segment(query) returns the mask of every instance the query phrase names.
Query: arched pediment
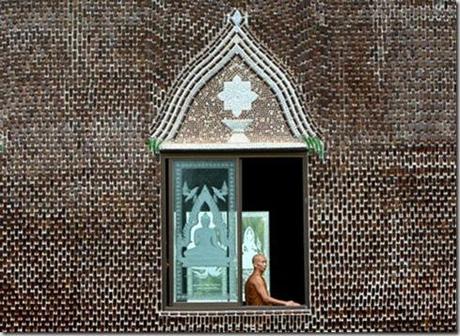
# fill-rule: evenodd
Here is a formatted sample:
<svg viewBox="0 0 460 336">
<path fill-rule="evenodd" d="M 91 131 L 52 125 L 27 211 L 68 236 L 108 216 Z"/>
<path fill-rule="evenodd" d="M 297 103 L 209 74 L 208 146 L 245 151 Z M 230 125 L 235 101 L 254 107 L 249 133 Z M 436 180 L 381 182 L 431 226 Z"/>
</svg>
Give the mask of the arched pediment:
<svg viewBox="0 0 460 336">
<path fill-rule="evenodd" d="M 157 119 L 151 130 L 151 136 L 162 141 L 167 140 L 173 140 L 181 127 L 194 99 L 207 83 L 213 78 L 224 68 L 237 58 L 249 68 L 268 86 L 275 97 L 284 120 L 293 139 L 299 139 L 303 137 L 315 137 L 320 138 L 320 132 L 315 126 L 302 102 L 293 82 L 288 75 L 267 52 L 257 42 L 248 29 L 246 21 L 237 10 L 229 19 L 227 25 L 214 43 L 203 50 L 197 56 L 182 72 L 178 78 L 161 109 Z M 222 100 L 222 108 L 229 109 L 226 99 L 231 99 L 231 93 L 221 92 L 218 97 Z M 248 85 L 240 77 L 234 77 L 233 82 L 225 82 L 225 85 L 237 84 L 242 85 Z M 232 124 L 237 120 L 222 121 L 230 127 L 236 127 Z M 233 115 L 239 117 L 239 112 Z M 249 94 L 255 94 L 248 90 Z M 238 110 L 238 106 L 233 108 Z"/>
</svg>

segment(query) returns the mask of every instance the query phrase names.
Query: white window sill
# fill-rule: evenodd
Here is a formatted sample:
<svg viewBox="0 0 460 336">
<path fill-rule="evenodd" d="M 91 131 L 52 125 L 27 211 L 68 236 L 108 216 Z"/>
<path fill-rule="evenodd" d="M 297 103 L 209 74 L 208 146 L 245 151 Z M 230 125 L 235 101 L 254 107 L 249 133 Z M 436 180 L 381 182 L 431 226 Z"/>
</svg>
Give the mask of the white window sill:
<svg viewBox="0 0 460 336">
<path fill-rule="evenodd" d="M 202 151 L 225 150 L 270 150 L 274 149 L 289 150 L 301 150 L 306 151 L 306 144 L 294 142 L 288 143 L 221 143 L 171 143 L 166 142 L 161 145 L 160 152 L 173 151 L 190 151 L 197 150 Z"/>
</svg>

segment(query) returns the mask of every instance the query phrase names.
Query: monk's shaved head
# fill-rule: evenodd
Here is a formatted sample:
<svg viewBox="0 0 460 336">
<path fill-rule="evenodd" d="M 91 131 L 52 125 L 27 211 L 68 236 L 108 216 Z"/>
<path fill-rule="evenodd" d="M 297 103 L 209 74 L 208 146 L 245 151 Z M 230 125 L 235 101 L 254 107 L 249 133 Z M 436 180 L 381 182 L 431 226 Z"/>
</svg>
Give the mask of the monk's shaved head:
<svg viewBox="0 0 460 336">
<path fill-rule="evenodd" d="M 259 259 L 264 258 L 266 257 L 263 254 L 259 253 L 258 253 L 254 255 L 252 259 L 252 263 L 255 264 Z"/>
</svg>

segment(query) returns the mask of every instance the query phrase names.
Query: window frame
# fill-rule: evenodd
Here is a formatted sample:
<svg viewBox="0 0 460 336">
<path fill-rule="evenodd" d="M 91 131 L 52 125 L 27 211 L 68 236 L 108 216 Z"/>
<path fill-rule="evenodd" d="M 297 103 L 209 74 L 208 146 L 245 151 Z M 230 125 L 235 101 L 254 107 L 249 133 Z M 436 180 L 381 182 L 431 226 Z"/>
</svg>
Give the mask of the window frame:
<svg viewBox="0 0 460 336">
<path fill-rule="evenodd" d="M 161 287 L 162 293 L 161 304 L 162 310 L 169 311 L 248 310 L 311 309 L 311 295 L 310 286 L 311 282 L 310 269 L 310 231 L 308 214 L 309 200 L 308 177 L 308 157 L 305 150 L 289 150 L 266 150 L 246 152 L 233 150 L 229 151 L 190 150 L 184 151 L 162 151 L 160 155 L 161 183 L 160 197 L 161 205 L 160 209 L 161 225 L 161 279 L 162 283 Z M 235 190 L 237 218 L 236 227 L 237 232 L 238 276 L 238 302 L 211 302 L 205 303 L 189 302 L 173 302 L 174 295 L 173 290 L 173 268 L 170 260 L 173 256 L 173 226 L 171 221 L 173 208 L 173 188 L 172 184 L 173 160 L 235 160 Z M 248 306 L 243 304 L 242 297 L 242 257 L 241 248 L 242 234 L 241 230 L 242 216 L 242 160 L 246 158 L 300 158 L 302 166 L 303 221 L 302 226 L 304 233 L 303 245 L 304 249 L 303 253 L 305 293 L 305 304 L 298 307 L 274 306 Z"/>
</svg>

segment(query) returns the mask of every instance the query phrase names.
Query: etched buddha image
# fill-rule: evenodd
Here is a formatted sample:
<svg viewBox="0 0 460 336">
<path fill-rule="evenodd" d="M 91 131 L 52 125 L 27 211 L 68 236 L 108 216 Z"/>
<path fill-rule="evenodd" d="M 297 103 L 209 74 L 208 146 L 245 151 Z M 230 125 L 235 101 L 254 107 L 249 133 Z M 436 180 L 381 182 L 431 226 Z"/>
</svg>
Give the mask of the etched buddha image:
<svg viewBox="0 0 460 336">
<path fill-rule="evenodd" d="M 243 268 L 247 269 L 252 267 L 252 257 L 257 253 L 261 252 L 261 246 L 260 239 L 256 235 L 252 227 L 249 226 L 244 232 L 243 237 Z"/>
<path fill-rule="evenodd" d="M 194 233 L 193 237 L 193 241 L 195 246 L 190 248 L 184 252 L 185 259 L 189 259 L 200 260 L 204 262 L 209 261 L 225 261 L 226 257 L 226 251 L 220 247 L 215 228 L 210 228 L 211 220 L 208 214 L 204 213 L 201 217 L 200 222 L 201 227 L 197 228 Z"/>
</svg>

